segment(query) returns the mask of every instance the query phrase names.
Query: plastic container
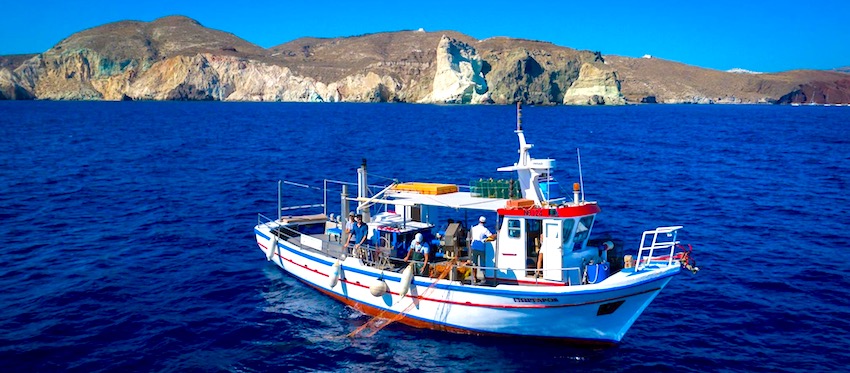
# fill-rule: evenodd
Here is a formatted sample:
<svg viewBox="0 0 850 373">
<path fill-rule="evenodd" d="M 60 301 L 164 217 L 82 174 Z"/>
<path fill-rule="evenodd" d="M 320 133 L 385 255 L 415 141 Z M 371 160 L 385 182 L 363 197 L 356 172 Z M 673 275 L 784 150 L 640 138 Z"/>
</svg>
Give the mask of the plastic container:
<svg viewBox="0 0 850 373">
<path fill-rule="evenodd" d="M 587 280 L 589 284 L 595 284 L 600 282 L 604 280 L 608 277 L 610 272 L 610 268 L 609 263 L 605 262 L 606 263 L 595 264 L 586 266 Z"/>
<path fill-rule="evenodd" d="M 457 192 L 459 188 L 453 184 L 422 183 L 418 182 L 411 182 L 409 183 L 404 183 L 396 185 L 392 188 L 395 190 L 414 192 L 431 195 L 438 195 Z"/>
</svg>

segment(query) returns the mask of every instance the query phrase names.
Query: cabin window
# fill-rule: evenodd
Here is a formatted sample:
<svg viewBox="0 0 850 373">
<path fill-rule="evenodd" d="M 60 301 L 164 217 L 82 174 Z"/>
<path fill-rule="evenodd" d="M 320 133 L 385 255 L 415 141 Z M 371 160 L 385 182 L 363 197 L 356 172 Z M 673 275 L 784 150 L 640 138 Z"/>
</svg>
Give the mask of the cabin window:
<svg viewBox="0 0 850 373">
<path fill-rule="evenodd" d="M 594 215 L 590 215 L 580 219 L 576 228 L 574 239 L 574 250 L 578 250 L 582 249 L 584 245 L 584 241 L 587 239 L 594 220 Z"/>
<path fill-rule="evenodd" d="M 519 238 L 521 235 L 521 221 L 517 219 L 509 219 L 508 222 L 508 236 L 512 238 Z"/>
<path fill-rule="evenodd" d="M 565 219 L 563 222 L 563 232 L 562 236 L 564 240 L 564 245 L 565 245 L 569 242 L 569 238 L 572 236 L 572 232 L 574 225 L 575 221 L 572 219 Z"/>
</svg>

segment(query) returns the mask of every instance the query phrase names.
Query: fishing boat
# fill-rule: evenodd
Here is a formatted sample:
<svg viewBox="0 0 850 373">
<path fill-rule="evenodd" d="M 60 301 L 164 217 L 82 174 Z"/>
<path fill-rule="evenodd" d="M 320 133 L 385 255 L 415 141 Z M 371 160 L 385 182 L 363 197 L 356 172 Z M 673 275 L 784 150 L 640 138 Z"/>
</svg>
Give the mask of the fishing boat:
<svg viewBox="0 0 850 373">
<path fill-rule="evenodd" d="M 617 345 L 645 309 L 683 267 L 696 271 L 690 252 L 677 238 L 683 226 L 664 226 L 646 230 L 629 250 L 618 240 L 590 238 L 597 215 L 601 210 L 598 202 L 585 200 L 581 179 L 573 185 L 572 195 L 549 198 L 555 160 L 531 158 L 532 145 L 526 141 L 518 104 L 516 131 L 519 157 L 514 164 L 496 169 L 511 176 L 505 179 L 479 179 L 466 186 L 445 183 L 395 182 L 379 186 L 369 185 L 365 159 L 357 172 L 357 184 L 324 180 L 324 203 L 297 207 L 322 207 L 322 214 L 284 216 L 279 193 L 277 219 L 259 214 L 254 231 L 258 245 L 267 259 L 312 288 L 378 320 L 401 322 L 410 326 L 465 334 L 516 336 L 556 339 L 584 344 Z M 364 244 L 352 248 L 344 222 L 328 213 L 329 189 L 339 185 L 339 216 L 346 216 L 354 207 L 368 229 Z M 469 220 L 494 223 L 494 234 L 484 239 L 472 237 Z M 413 245 L 424 242 L 429 246 L 427 260 L 412 260 L 406 255 Z M 465 218 L 443 222 L 445 210 Z M 348 194 L 348 186 L 356 187 L 356 194 Z"/>
</svg>

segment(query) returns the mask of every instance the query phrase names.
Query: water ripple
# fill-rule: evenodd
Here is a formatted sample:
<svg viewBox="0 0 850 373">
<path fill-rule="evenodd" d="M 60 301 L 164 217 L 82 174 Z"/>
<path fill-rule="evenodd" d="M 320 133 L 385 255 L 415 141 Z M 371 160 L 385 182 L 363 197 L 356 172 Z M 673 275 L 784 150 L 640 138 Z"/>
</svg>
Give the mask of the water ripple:
<svg viewBox="0 0 850 373">
<path fill-rule="evenodd" d="M 602 203 L 596 233 L 609 233 L 634 249 L 641 231 L 660 225 L 684 224 L 683 238 L 694 245 L 701 273 L 676 276 L 616 348 L 592 349 L 517 339 L 468 337 L 413 329 L 395 323 L 368 339 L 340 338 L 369 319 L 305 286 L 264 260 L 250 234 L 258 212 L 273 215 L 278 178 L 320 186 L 322 178 L 351 180 L 361 158 L 368 157 L 372 175 L 467 184 L 470 179 L 500 177 L 495 168 L 514 162 L 513 108 L 499 106 L 363 105 L 341 104 L 0 102 L 0 145 L 4 151 L 0 165 L 0 233 L 4 239 L 0 288 L 0 365 L 11 371 L 381 371 L 567 371 L 807 371 L 842 370 L 850 359 L 850 287 L 845 274 L 850 176 L 846 108 L 817 108 L 819 116 L 793 108 L 754 106 L 636 106 L 613 108 L 532 107 L 523 113 L 534 156 L 560 158 L 556 176 L 566 184 L 576 181 L 574 150 L 580 146 L 587 198 Z M 287 190 L 286 199 L 312 204 L 322 195 L 303 190 Z M 389 135 L 399 127 L 406 136 Z"/>
</svg>

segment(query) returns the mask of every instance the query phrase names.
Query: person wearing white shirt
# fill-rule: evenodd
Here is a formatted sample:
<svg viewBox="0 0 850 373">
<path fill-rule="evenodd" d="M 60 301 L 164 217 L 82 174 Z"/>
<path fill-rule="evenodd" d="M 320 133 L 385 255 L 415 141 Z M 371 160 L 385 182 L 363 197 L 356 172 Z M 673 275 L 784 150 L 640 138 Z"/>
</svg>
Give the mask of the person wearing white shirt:
<svg viewBox="0 0 850 373">
<path fill-rule="evenodd" d="M 479 224 L 473 227 L 470 231 L 472 240 L 470 246 L 472 254 L 472 261 L 474 266 L 480 266 L 484 264 L 484 260 L 485 242 L 491 241 L 495 239 L 496 235 L 491 232 L 484 224 L 486 223 L 486 217 L 482 216 L 479 219 Z M 477 269 L 473 268 L 473 281 L 476 281 L 477 277 Z"/>
</svg>

